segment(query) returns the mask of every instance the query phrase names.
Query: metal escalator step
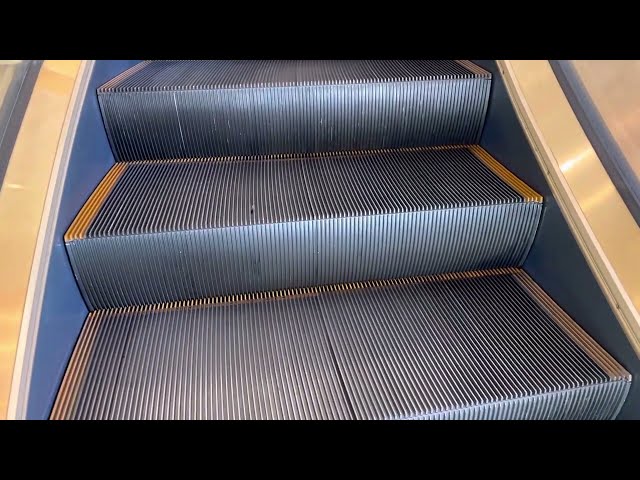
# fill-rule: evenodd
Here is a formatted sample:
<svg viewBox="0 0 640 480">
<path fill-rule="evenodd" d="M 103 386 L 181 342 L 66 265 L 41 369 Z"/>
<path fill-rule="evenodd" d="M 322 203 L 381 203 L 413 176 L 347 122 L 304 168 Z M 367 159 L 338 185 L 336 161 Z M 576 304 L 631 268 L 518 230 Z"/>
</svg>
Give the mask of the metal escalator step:
<svg viewBox="0 0 640 480">
<path fill-rule="evenodd" d="M 287 288 L 520 265 L 533 240 L 542 210 L 542 198 L 478 147 L 469 147 L 358 152 L 272 159 L 210 159 L 201 161 L 120 163 L 105 177 L 66 233 L 65 242 L 78 283 L 91 310 Z"/>
<path fill-rule="evenodd" d="M 632 376 L 575 324 L 524 272 L 514 269 L 499 270 L 318 287 L 95 312 L 89 315 L 61 386 L 51 417 L 55 419 L 296 419 L 325 418 L 390 419 L 614 419 L 625 400 Z"/>
<path fill-rule="evenodd" d="M 481 134 L 490 92 L 491 74 L 468 61 L 380 60 L 352 61 L 156 61 L 144 62 L 123 73 L 98 89 L 98 96 L 105 125 L 115 157 L 118 161 L 335 151 L 478 143 Z"/>
</svg>

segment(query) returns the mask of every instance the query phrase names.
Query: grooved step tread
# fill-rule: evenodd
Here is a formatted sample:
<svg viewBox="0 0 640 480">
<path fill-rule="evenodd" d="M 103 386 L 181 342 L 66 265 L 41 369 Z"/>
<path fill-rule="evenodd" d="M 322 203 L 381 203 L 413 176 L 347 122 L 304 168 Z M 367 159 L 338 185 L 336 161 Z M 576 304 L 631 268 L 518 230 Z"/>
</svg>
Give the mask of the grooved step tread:
<svg viewBox="0 0 640 480">
<path fill-rule="evenodd" d="M 123 235 L 302 221 L 325 218 L 338 218 L 525 202 L 542 202 L 542 197 L 507 170 L 479 146 L 461 147 L 422 148 L 381 151 L 360 151 L 320 155 L 241 158 L 220 158 L 115 164 L 78 215 L 64 237 L 67 242 L 88 237 Z"/>
<path fill-rule="evenodd" d="M 328 418 L 394 419 L 429 418 L 614 418 L 629 391 L 630 375 L 567 316 L 552 300 L 519 269 L 499 270 L 301 289 L 95 312 L 89 315 L 70 363 L 52 413 L 51 418 L 148 419 L 305 419 Z"/>
</svg>

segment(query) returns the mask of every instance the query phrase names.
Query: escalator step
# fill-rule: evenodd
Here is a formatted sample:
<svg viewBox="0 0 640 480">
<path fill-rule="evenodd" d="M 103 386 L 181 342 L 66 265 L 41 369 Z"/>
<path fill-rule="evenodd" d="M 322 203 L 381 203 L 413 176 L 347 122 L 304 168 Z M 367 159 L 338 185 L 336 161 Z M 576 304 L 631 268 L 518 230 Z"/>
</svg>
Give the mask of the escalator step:
<svg viewBox="0 0 640 480">
<path fill-rule="evenodd" d="M 421 60 L 311 61 L 151 61 L 138 64 L 102 86 L 97 92 L 106 129 L 116 159 L 122 161 L 223 156 L 321 152 L 477 143 L 480 138 L 490 92 L 491 74 L 468 61 Z"/>
<path fill-rule="evenodd" d="M 407 149 L 274 158 L 234 159 L 211 159 L 199 161 L 118 163 L 108 174 L 75 219 L 64 238 L 77 280 L 90 309 L 121 307 L 259 291 L 520 265 L 533 240 L 542 210 L 542 198 L 477 146 L 471 147 Z"/>
<path fill-rule="evenodd" d="M 339 285 L 93 312 L 89 315 L 69 365 L 52 412 L 52 419 L 417 419 L 421 418 L 544 419 L 613 419 L 626 398 L 632 377 L 565 314 L 524 272 L 514 269 L 499 270 Z"/>
</svg>

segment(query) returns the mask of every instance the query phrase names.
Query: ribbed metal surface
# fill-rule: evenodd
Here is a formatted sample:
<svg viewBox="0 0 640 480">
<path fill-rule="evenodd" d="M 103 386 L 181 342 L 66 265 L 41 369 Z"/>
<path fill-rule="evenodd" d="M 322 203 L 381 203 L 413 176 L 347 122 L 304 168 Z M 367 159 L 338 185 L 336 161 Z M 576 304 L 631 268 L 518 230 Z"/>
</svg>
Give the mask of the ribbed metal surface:
<svg viewBox="0 0 640 480">
<path fill-rule="evenodd" d="M 479 140 L 490 93 L 491 74 L 469 62 L 445 61 L 157 61 L 140 64 L 112 80 L 97 91 L 107 131 L 116 159 L 121 161 L 222 156 L 320 152 L 475 143 Z"/>
<path fill-rule="evenodd" d="M 182 309 L 168 308 L 144 311 L 97 312 L 89 316 L 52 414 L 52 418 L 99 419 L 328 419 L 349 418 L 348 404 L 340 387 L 323 328 L 309 313 L 307 303 L 293 299 L 287 302 L 256 303 Z"/>
<path fill-rule="evenodd" d="M 272 293 L 189 303 L 90 314 L 67 371 L 51 418 L 351 418 L 390 419 L 397 418 L 602 419 L 614 417 L 625 399 L 630 383 L 630 375 L 534 286 L 530 290 L 524 273 L 512 270 L 305 289 L 280 296 Z"/>
<path fill-rule="evenodd" d="M 428 150 L 380 151 L 268 160 L 234 161 L 229 159 L 181 162 L 146 162 L 129 164 L 87 230 L 86 238 L 67 242 L 67 248 L 78 280 L 90 308 L 107 308 L 284 288 L 520 265 L 533 240 L 541 212 L 541 202 L 527 202 L 466 148 Z"/>
<path fill-rule="evenodd" d="M 442 417 L 525 418 L 613 418 L 629 384 L 608 383 L 611 379 L 556 323 L 531 297 L 511 275 L 500 275 L 440 282 L 420 282 L 384 288 L 365 289 L 327 294 L 322 303 L 322 315 L 329 323 L 328 330 L 342 375 L 357 418 L 370 419 L 410 418 L 426 416 Z M 619 366 L 615 381 L 628 377 Z"/>
</svg>

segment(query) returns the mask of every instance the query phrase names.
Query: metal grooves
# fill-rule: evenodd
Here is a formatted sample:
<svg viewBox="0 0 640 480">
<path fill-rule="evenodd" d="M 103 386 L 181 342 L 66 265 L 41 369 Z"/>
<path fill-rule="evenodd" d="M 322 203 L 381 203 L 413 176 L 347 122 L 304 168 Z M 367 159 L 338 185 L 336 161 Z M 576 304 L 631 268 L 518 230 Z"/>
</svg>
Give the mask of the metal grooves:
<svg viewBox="0 0 640 480">
<path fill-rule="evenodd" d="M 87 231 L 86 237 L 66 244 L 78 280 L 90 309 L 121 307 L 230 294 L 448 272 L 517 266 L 530 246 L 543 204 L 526 200 L 465 147 L 441 149 L 411 149 L 244 161 L 218 160 L 183 162 L 146 162 L 129 164 Z"/>
<path fill-rule="evenodd" d="M 366 61 L 159 61 L 147 62 L 107 83 L 98 90 L 99 102 L 114 155 L 120 161 L 334 151 L 407 147 L 450 144 L 471 144 L 479 141 L 490 93 L 491 74 L 468 62 L 444 61 Z"/>
<path fill-rule="evenodd" d="M 103 331 L 122 318 L 126 323 L 118 328 L 131 330 L 126 338 L 111 327 L 110 336 L 103 335 L 101 345 L 92 340 L 89 327 L 83 333 L 52 415 L 53 419 L 339 419 L 350 418 L 347 402 L 340 387 L 321 323 L 314 317 L 315 303 L 298 299 L 291 299 L 286 302 L 275 300 L 259 303 L 231 304 L 174 309 L 160 307 L 154 310 L 131 309 L 125 317 L 119 312 L 93 312 L 86 323 Z M 116 364 L 122 355 L 119 375 L 104 371 L 105 366 Z M 96 350 L 94 363 L 83 361 L 84 351 Z M 89 378 L 116 379 L 116 384 L 91 382 Z M 99 407 L 104 398 L 112 398 L 110 411 Z M 103 348 L 117 343 L 120 348 Z"/>
<path fill-rule="evenodd" d="M 611 377 L 631 380 L 630 374 L 611 358 L 607 352 L 603 349 L 581 329 L 579 325 L 572 321 L 568 314 L 561 309 L 524 271 L 519 271 L 513 275 L 530 293 L 543 309 L 545 309 L 563 331 L 577 343 L 581 345 L 585 351 L 591 358 L 595 362 Z"/>
<path fill-rule="evenodd" d="M 614 419 L 622 405 L 630 387 L 630 383 L 622 381 L 612 381 L 612 382 L 577 388 L 557 391 L 540 395 L 529 396 L 503 401 L 408 418 L 408 420 L 507 420 L 511 419 L 522 420 L 603 420 Z"/>
<path fill-rule="evenodd" d="M 491 74 L 466 60 L 455 61 L 151 61 L 141 63 L 103 85 L 98 92 L 100 107 L 117 164 L 98 186 L 65 235 L 66 248 L 83 295 L 91 311 L 84 327 L 52 410 L 52 419 L 614 419 L 628 394 L 632 376 L 586 334 L 525 273 L 517 269 L 531 246 L 540 218 L 543 198 L 478 146 L 490 94 Z"/>
<path fill-rule="evenodd" d="M 51 414 L 52 420 L 71 417 L 77 419 L 108 418 L 111 410 L 111 403 L 119 380 L 122 361 L 127 352 L 132 308 L 127 308 L 120 311 L 104 312 L 95 312 L 89 315 L 86 321 L 68 367 Z M 99 396 L 92 395 L 97 391 L 101 392 Z"/>
<path fill-rule="evenodd" d="M 536 287 L 530 290 L 517 269 L 498 270 L 302 289 L 278 293 L 266 293 L 91 313 L 77 346 L 52 413 L 52 418 L 170 419 L 271 418 L 351 418 L 349 402 L 356 418 L 379 419 L 600 419 L 613 418 L 626 398 L 631 376 L 585 334 L 567 335 L 576 325 L 553 304 L 542 309 Z M 348 399 L 342 394 L 340 375 L 344 381 Z M 593 359 L 593 350 L 598 350 L 599 362 Z"/>
<path fill-rule="evenodd" d="M 331 292 L 321 297 L 322 316 L 328 324 L 332 344 L 357 417 L 363 419 L 392 419 L 429 417 L 452 418 L 516 418 L 520 419 L 575 418 L 605 419 L 613 417 L 624 400 L 628 387 L 627 379 L 611 378 L 556 324 L 511 275 L 497 275 L 438 282 L 406 283 L 378 288 Z"/>
</svg>

